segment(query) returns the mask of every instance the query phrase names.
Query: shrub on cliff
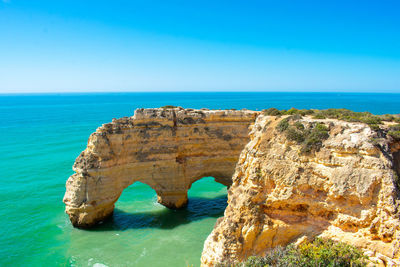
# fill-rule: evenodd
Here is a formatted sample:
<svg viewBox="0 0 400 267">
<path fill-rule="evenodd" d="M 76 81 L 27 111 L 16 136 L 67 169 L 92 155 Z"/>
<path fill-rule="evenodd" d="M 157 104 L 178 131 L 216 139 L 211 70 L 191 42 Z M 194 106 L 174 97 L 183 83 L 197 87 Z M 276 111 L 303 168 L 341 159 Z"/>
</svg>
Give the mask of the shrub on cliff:
<svg viewBox="0 0 400 267">
<path fill-rule="evenodd" d="M 280 267 L 342 267 L 357 267 L 366 266 L 366 258 L 360 250 L 352 246 L 339 242 L 335 242 L 331 240 L 325 240 L 317 238 L 313 243 L 305 243 L 297 247 L 290 245 L 285 248 L 278 247 L 270 251 L 263 257 L 258 257 L 254 256 L 250 257 L 245 261 L 239 264 L 217 265 L 219 266 L 242 267 L 263 267 L 267 266 Z"/>
<path fill-rule="evenodd" d="M 264 115 L 277 116 L 278 116 L 282 115 L 281 111 L 277 110 L 279 109 L 273 108 L 268 108 L 270 109 L 263 110 Z"/>
<path fill-rule="evenodd" d="M 305 136 L 304 131 L 299 130 L 294 127 L 288 127 L 286 131 L 286 136 L 289 140 L 294 141 L 298 143 L 300 143 L 304 142 L 305 138 Z"/>
<path fill-rule="evenodd" d="M 392 138 L 396 140 L 400 140 L 400 124 L 395 124 L 397 125 L 393 125 L 389 127 L 388 135 L 392 137 Z"/>
<path fill-rule="evenodd" d="M 312 129 L 308 130 L 305 140 L 302 145 L 302 152 L 308 153 L 312 151 L 318 151 L 322 146 L 322 142 L 329 137 L 329 131 L 328 127 L 323 124 L 319 123 L 316 123 Z"/>
<path fill-rule="evenodd" d="M 322 119 L 326 118 L 335 119 L 351 122 L 362 122 L 367 124 L 371 126 L 375 130 L 379 130 L 379 124 L 381 124 L 383 120 L 393 120 L 395 116 L 381 115 L 383 116 L 374 115 L 369 112 L 356 112 L 346 109 L 328 109 L 324 110 L 316 110 L 314 114 L 314 119 Z"/>
<path fill-rule="evenodd" d="M 287 115 L 295 115 L 297 114 L 303 116 L 310 115 L 314 113 L 314 110 L 309 109 L 307 110 L 308 109 L 303 109 L 299 110 L 294 108 L 292 108 L 288 110 L 283 112 L 282 114 Z"/>
<path fill-rule="evenodd" d="M 332 119 L 336 119 L 351 122 L 362 122 L 367 124 L 374 130 L 379 130 L 382 123 L 382 121 L 395 122 L 400 123 L 400 114 L 395 115 L 389 114 L 379 115 L 375 115 L 369 112 L 356 112 L 346 109 L 331 109 L 319 110 L 309 109 L 311 110 L 304 109 L 300 109 L 292 108 L 288 110 L 279 110 L 275 108 L 270 108 L 263 111 L 265 115 L 275 116 L 288 115 L 301 115 L 299 116 L 313 115 L 313 119 L 325 119 L 327 118 Z"/>
<path fill-rule="evenodd" d="M 303 109 L 299 110 L 295 108 L 292 108 L 288 110 L 279 110 L 275 108 L 271 108 L 263 110 L 264 115 L 276 116 L 287 115 L 299 115 L 304 116 L 314 114 L 314 110 L 310 109 Z"/>
<path fill-rule="evenodd" d="M 289 120 L 290 119 L 286 118 L 284 119 L 283 119 L 278 123 L 277 128 L 279 132 L 284 132 L 289 126 Z"/>
<path fill-rule="evenodd" d="M 177 108 L 177 106 L 169 105 L 167 105 L 165 106 L 160 107 L 163 109 L 172 109 Z"/>
<path fill-rule="evenodd" d="M 294 266 L 302 266 L 306 267 L 310 266 L 350 266 L 354 267 L 359 266 L 366 266 L 366 258 L 361 251 L 352 246 L 339 242 L 335 242 L 331 240 L 325 240 L 317 238 L 313 243 L 306 243 L 301 245 L 296 249 L 292 247 L 289 250 L 287 260 L 288 258 L 288 263 Z"/>
<path fill-rule="evenodd" d="M 305 128 L 304 124 L 299 121 L 297 115 L 295 115 L 284 119 L 279 122 L 277 126 L 277 130 L 285 133 L 287 139 L 295 142 L 301 146 L 301 153 L 309 153 L 313 151 L 318 151 L 322 146 L 323 141 L 329 137 L 329 131 L 328 127 L 321 123 L 312 123 L 306 126 Z M 294 121 L 291 125 L 290 121 Z"/>
</svg>

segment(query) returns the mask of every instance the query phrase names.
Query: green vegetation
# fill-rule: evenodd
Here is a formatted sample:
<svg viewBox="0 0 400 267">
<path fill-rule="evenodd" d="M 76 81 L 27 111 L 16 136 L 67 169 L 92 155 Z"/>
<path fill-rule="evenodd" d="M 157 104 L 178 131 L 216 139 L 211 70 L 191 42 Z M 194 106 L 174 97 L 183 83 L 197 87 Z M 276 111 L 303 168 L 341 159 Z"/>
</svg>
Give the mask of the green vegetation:
<svg viewBox="0 0 400 267">
<path fill-rule="evenodd" d="M 264 114 L 267 115 L 274 116 L 278 116 L 282 115 L 281 111 L 277 110 L 279 109 L 274 108 L 270 108 L 266 110 L 263 110 Z"/>
<path fill-rule="evenodd" d="M 373 130 L 379 130 L 379 125 L 382 124 L 382 121 L 395 122 L 400 123 L 400 116 L 398 115 L 384 114 L 386 115 L 374 115 L 369 112 L 356 112 L 346 109 L 336 109 L 316 110 L 312 110 L 298 109 L 292 108 L 288 110 L 279 110 L 275 108 L 270 108 L 263 111 L 265 115 L 277 116 L 286 115 L 302 115 L 300 116 L 312 115 L 314 119 L 325 119 L 327 118 L 332 119 L 336 119 L 351 122 L 360 122 L 368 124 Z"/>
<path fill-rule="evenodd" d="M 288 110 L 279 110 L 275 108 L 270 108 L 262 111 L 265 113 L 263 114 L 268 115 L 274 116 L 289 115 L 293 115 L 298 114 L 302 116 L 314 114 L 314 110 L 309 109 L 311 110 L 303 109 L 299 110 L 294 108 L 292 108 Z"/>
<path fill-rule="evenodd" d="M 306 125 L 299 121 L 300 117 L 299 118 L 297 114 L 283 119 L 278 123 L 277 127 L 277 131 L 285 133 L 288 140 L 293 141 L 302 146 L 301 152 L 305 153 L 309 153 L 313 151 L 318 151 L 322 146 L 322 142 L 329 137 L 329 131 L 328 127 L 321 123 L 316 122 L 312 123 L 305 123 Z"/>
<path fill-rule="evenodd" d="M 284 118 L 286 119 L 283 119 L 278 123 L 277 128 L 279 132 L 283 132 L 288 129 L 289 125 L 289 118 Z"/>
<path fill-rule="evenodd" d="M 393 125 L 389 127 L 388 135 L 392 137 L 392 138 L 396 140 L 400 140 L 400 124 L 395 124 L 397 125 Z"/>
<path fill-rule="evenodd" d="M 368 124 L 373 130 L 379 130 L 379 124 L 381 124 L 383 120 L 383 118 L 386 119 L 390 119 L 389 117 L 385 117 L 377 115 L 373 115 L 372 113 L 366 112 L 355 112 L 350 110 L 344 109 L 329 109 L 325 110 L 319 110 L 315 112 L 315 114 L 314 118 L 322 119 L 325 118 L 336 119 L 351 122 L 360 122 Z"/>
<path fill-rule="evenodd" d="M 163 109 L 172 109 L 177 108 L 177 106 L 169 105 L 167 105 L 165 106 L 160 107 Z"/>
<path fill-rule="evenodd" d="M 327 138 L 327 132 L 318 125 L 317 130 L 313 132 L 303 126 L 298 121 L 292 128 L 289 122 L 307 115 L 312 115 L 312 119 L 336 119 L 351 122 L 360 122 L 368 124 L 371 129 L 375 131 L 382 131 L 381 125 L 382 125 L 384 121 L 389 122 L 395 122 L 399 124 L 390 126 L 387 134 L 396 140 L 400 140 L 400 115 L 393 115 L 389 114 L 379 115 L 375 115 L 369 112 L 356 112 L 346 109 L 307 110 L 301 109 L 301 110 L 293 108 L 286 110 L 279 110 L 275 108 L 270 108 L 262 111 L 266 115 L 274 116 L 291 115 L 291 116 L 282 120 L 277 127 L 278 131 L 285 132 L 290 140 L 295 141 L 303 146 L 303 152 L 308 152 L 319 150 L 323 140 Z"/>
<path fill-rule="evenodd" d="M 343 267 L 357 267 L 366 266 L 366 258 L 360 250 L 352 246 L 339 242 L 335 242 L 331 240 L 325 240 L 317 238 L 313 243 L 305 243 L 296 248 L 295 246 L 291 245 L 285 248 L 278 247 L 268 253 L 263 257 L 258 257 L 252 256 L 242 263 L 236 264 L 219 265 L 219 266 L 242 267 L 263 267 L 267 266 L 286 267 L 318 267 L 322 266 Z"/>
</svg>

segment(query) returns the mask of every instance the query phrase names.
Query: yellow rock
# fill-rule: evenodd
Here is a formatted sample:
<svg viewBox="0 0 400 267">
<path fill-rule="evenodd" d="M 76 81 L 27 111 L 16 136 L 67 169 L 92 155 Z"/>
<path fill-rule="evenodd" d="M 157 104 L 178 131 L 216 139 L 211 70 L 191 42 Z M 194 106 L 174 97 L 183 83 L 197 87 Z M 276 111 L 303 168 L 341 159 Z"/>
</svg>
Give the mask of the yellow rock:
<svg viewBox="0 0 400 267">
<path fill-rule="evenodd" d="M 328 119 L 318 121 L 305 116 L 298 121 L 308 127 L 317 121 L 329 127 L 329 135 L 318 152 L 301 153 L 301 147 L 275 128 L 283 118 L 265 116 L 256 111 L 213 110 L 198 110 L 178 108 L 161 109 L 138 109 L 133 116 L 115 120 L 100 127 L 90 136 L 87 147 L 76 160 L 73 168 L 75 172 L 67 181 L 64 199 L 66 210 L 73 225 L 79 227 L 89 227 L 112 215 L 114 205 L 125 188 L 137 181 L 147 184 L 156 191 L 160 203 L 170 208 L 181 208 L 187 204 L 187 192 L 193 182 L 205 176 L 213 176 L 217 182 L 230 186 L 228 197 L 228 207 L 205 242 L 201 260 L 203 266 L 213 266 L 217 263 L 230 263 L 242 260 L 251 255 L 264 255 L 269 249 L 295 242 L 300 243 L 318 236 L 348 243 L 374 253 L 370 258 L 376 260 L 376 264 L 399 265 L 400 249 L 399 191 L 400 155 L 400 142 L 382 137 L 378 147 L 370 141 L 379 136 L 368 125 Z"/>
<path fill-rule="evenodd" d="M 170 208 L 181 208 L 187 204 L 187 192 L 193 182 L 206 176 L 213 176 L 217 182 L 227 185 L 231 184 L 235 166 L 241 151 L 249 140 L 248 133 L 248 126 L 254 122 L 258 112 L 250 111 L 221 110 L 217 111 L 176 108 L 168 109 L 136 109 L 134 116 L 118 119 L 101 126 L 90 136 L 87 147 L 76 160 L 73 168 L 76 173 L 69 178 L 66 184 L 66 192 L 64 198 L 67 212 L 73 225 L 79 227 L 89 227 L 101 221 L 111 215 L 114 209 L 114 205 L 125 188 L 137 181 L 143 182 L 153 188 L 158 196 L 158 202 Z"/>
<path fill-rule="evenodd" d="M 251 139 L 241 154 L 236 169 L 228 196 L 228 206 L 223 217 L 216 226 L 205 242 L 201 260 L 203 266 L 213 266 L 217 263 L 229 263 L 242 260 L 252 255 L 264 255 L 267 250 L 279 245 L 286 245 L 296 241 L 305 236 L 310 239 L 320 236 L 348 243 L 361 248 L 376 252 L 374 259 L 378 265 L 395 263 L 399 257 L 400 225 L 398 210 L 399 196 L 396 186 L 400 163 L 400 143 L 387 138 L 379 147 L 372 145 L 371 140 L 377 137 L 377 133 L 373 131 L 365 124 L 326 119 L 317 121 L 324 123 L 330 130 L 329 135 L 318 152 L 306 154 L 301 152 L 299 144 L 286 140 L 286 135 L 276 130 L 276 126 L 282 118 L 260 115 L 252 127 L 250 135 Z M 316 121 L 304 116 L 300 121 L 303 125 L 309 125 Z M 248 229 L 252 229 L 250 236 Z"/>
</svg>

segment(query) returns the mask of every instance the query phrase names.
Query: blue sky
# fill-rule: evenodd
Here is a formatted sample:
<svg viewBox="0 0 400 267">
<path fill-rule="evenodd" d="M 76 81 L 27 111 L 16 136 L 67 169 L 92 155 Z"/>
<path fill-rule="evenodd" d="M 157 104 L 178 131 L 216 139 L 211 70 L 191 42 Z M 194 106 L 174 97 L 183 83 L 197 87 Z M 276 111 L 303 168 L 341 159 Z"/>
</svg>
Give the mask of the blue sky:
<svg viewBox="0 0 400 267">
<path fill-rule="evenodd" d="M 358 1 L 255 1 L 207 1 L 175 1 L 142 1 L 40 0 L 0 0 L 0 93 L 31 92 L 157 91 L 325 91 L 400 92 L 400 0 Z"/>
</svg>

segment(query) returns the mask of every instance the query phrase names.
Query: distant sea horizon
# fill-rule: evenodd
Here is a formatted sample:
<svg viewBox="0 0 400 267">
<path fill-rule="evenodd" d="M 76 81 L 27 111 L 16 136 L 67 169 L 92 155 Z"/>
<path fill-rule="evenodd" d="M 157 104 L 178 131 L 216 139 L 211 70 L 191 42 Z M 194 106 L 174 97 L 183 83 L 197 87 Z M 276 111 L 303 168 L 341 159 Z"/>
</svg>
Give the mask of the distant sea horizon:
<svg viewBox="0 0 400 267">
<path fill-rule="evenodd" d="M 0 94 L 0 172 L 0 266 L 187 266 L 199 266 L 204 241 L 212 229 L 218 217 L 222 216 L 226 205 L 226 188 L 207 177 L 195 183 L 189 192 L 189 207 L 185 210 L 171 211 L 157 203 L 155 192 L 146 185 L 137 182 L 126 189 L 116 204 L 116 210 L 112 219 L 91 230 L 80 230 L 72 227 L 64 210 L 63 197 L 67 178 L 73 174 L 72 167 L 75 159 L 86 146 L 89 135 L 104 123 L 110 122 L 114 118 L 132 116 L 136 108 L 153 108 L 168 105 L 181 106 L 185 108 L 242 109 L 260 110 L 269 108 L 288 109 L 292 107 L 303 109 L 347 108 L 356 111 L 366 111 L 376 114 L 400 114 L 400 93 L 320 92 L 121 92 L 72 93 Z"/>
<path fill-rule="evenodd" d="M 304 91 L 298 90 L 269 90 L 271 91 L 265 90 L 189 90 L 151 90 L 123 91 L 82 91 L 31 91 L 27 92 L 23 91 L 11 92 L 0 92 L 0 96 L 3 95 L 49 95 L 88 94 L 133 94 L 138 93 L 142 94 L 163 93 L 171 94 L 178 93 L 219 93 L 246 93 L 250 94 L 257 93 L 281 93 L 285 94 L 289 93 L 302 94 L 316 93 L 325 94 L 334 94 L 338 93 L 343 94 L 400 94 L 400 89 L 398 90 L 379 90 L 375 91 L 369 90 L 352 91 L 344 90 L 303 90 Z"/>
</svg>

